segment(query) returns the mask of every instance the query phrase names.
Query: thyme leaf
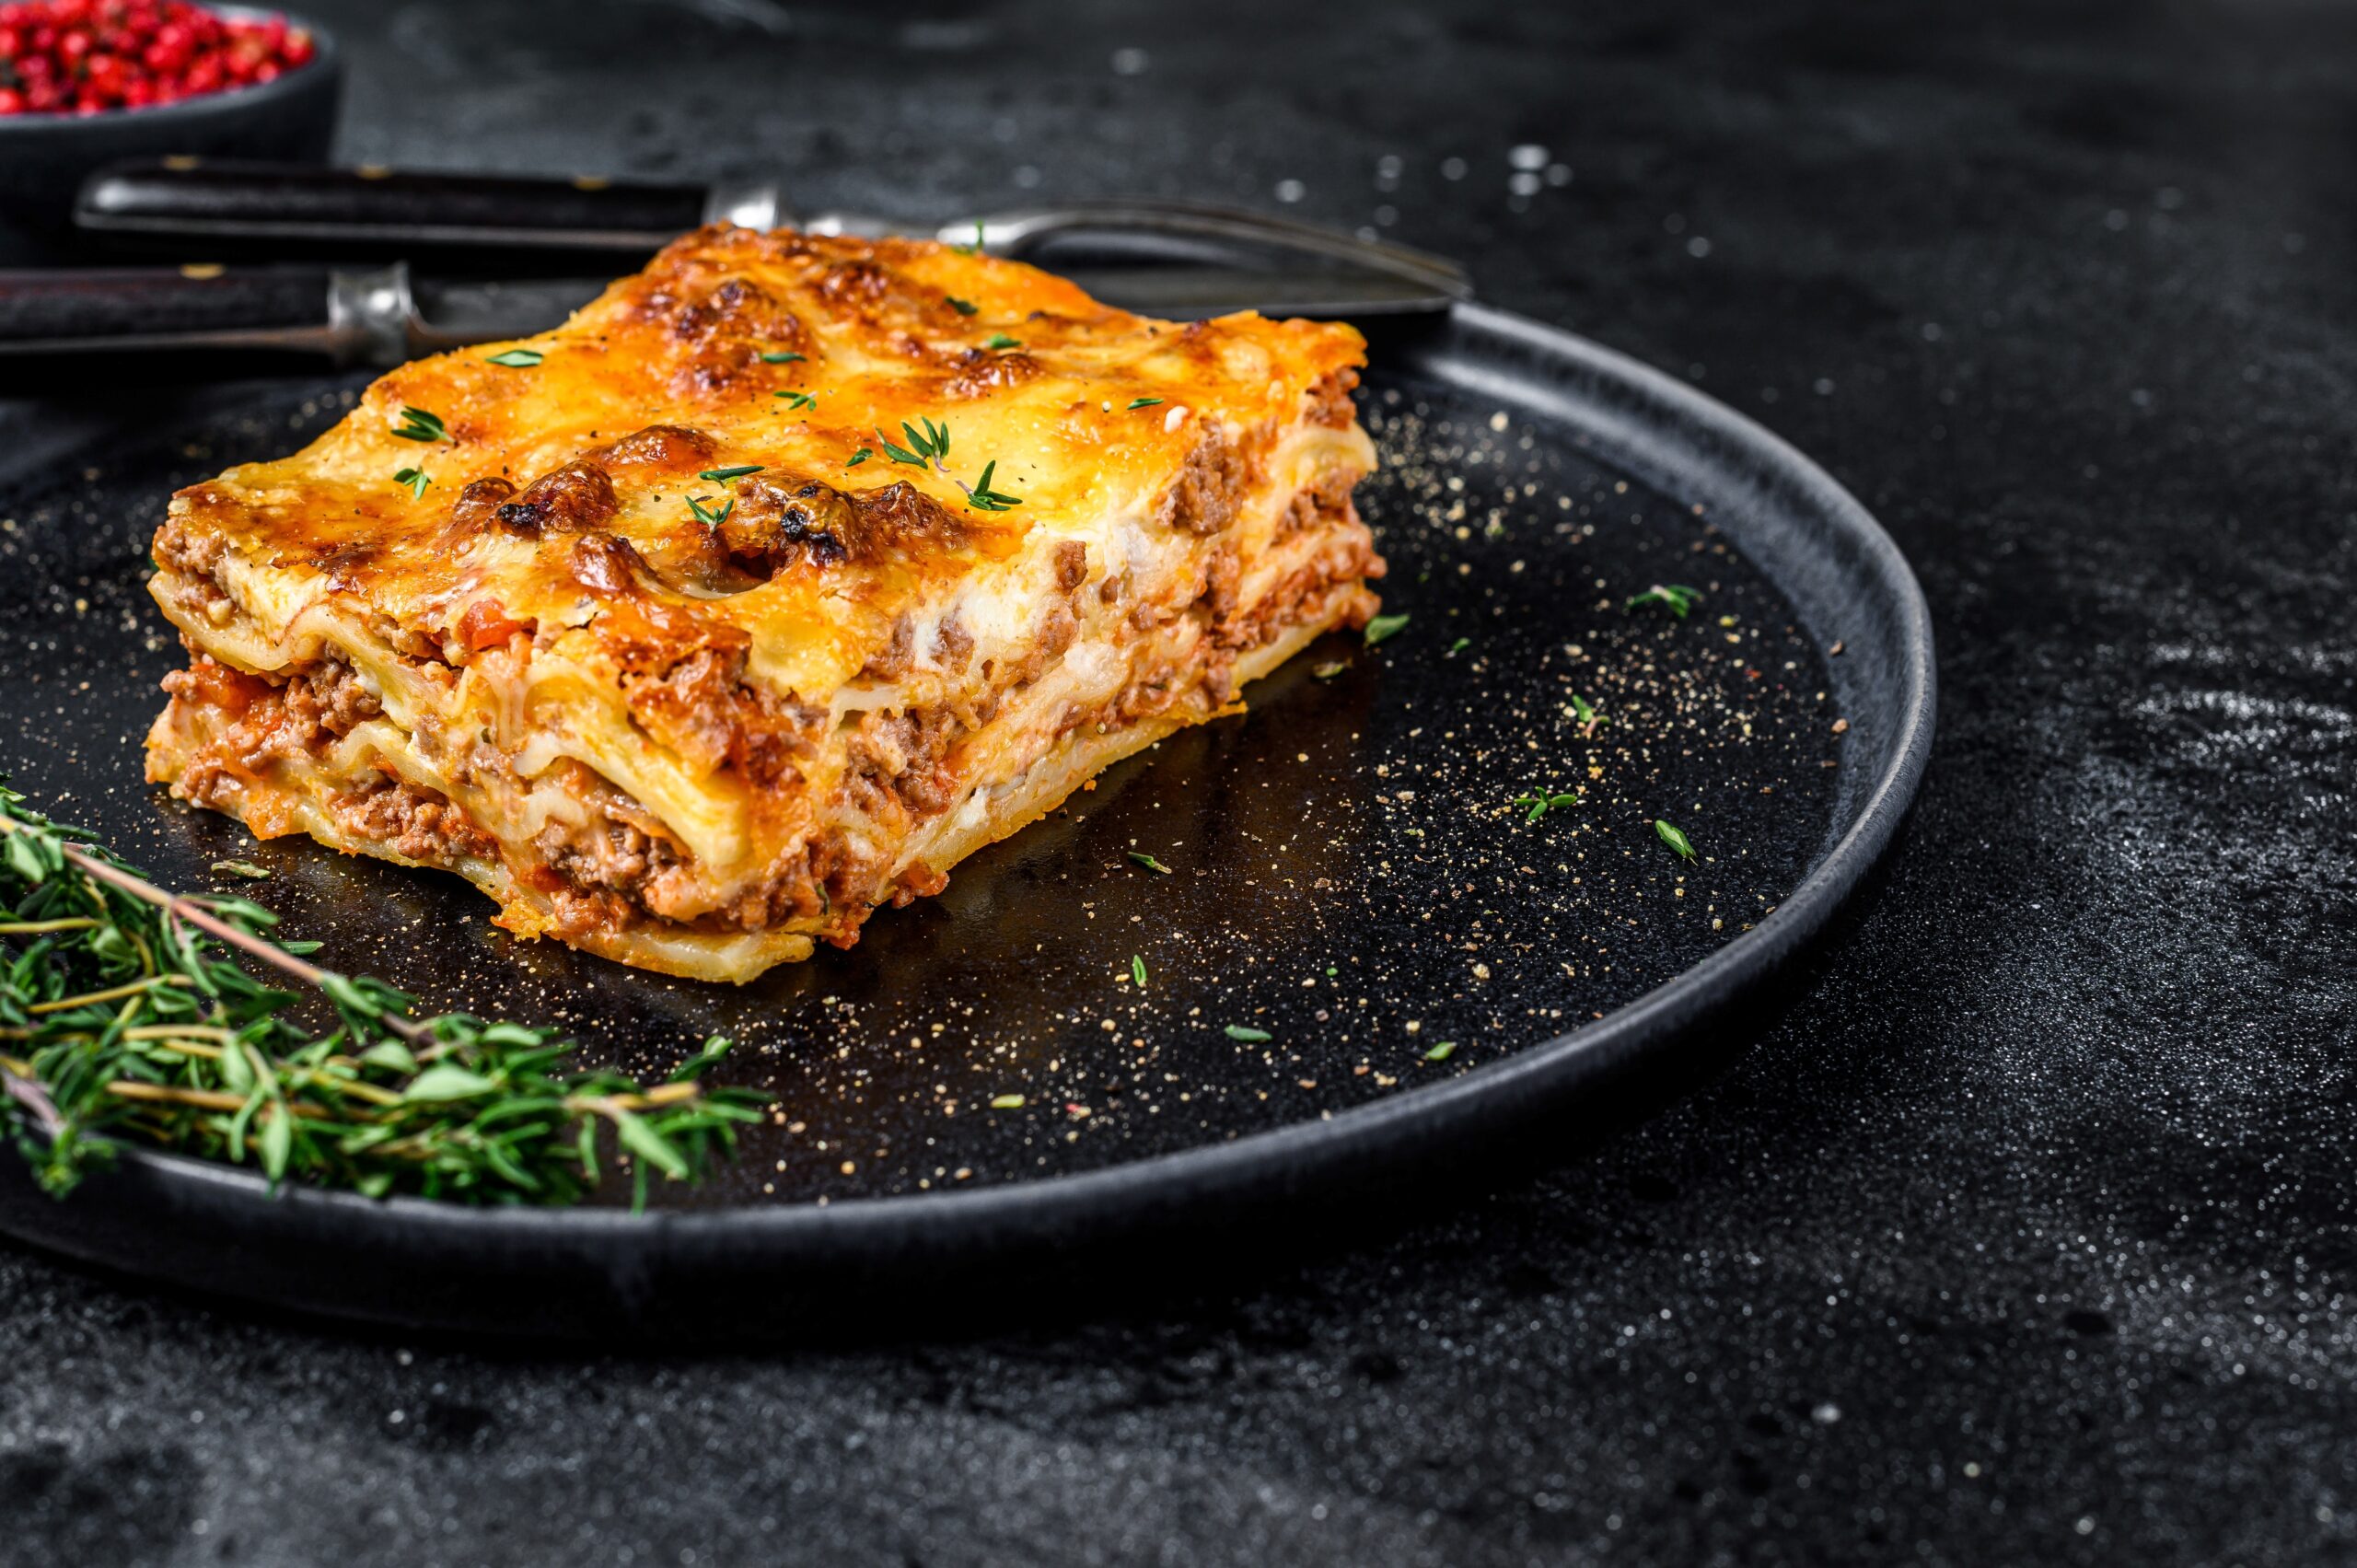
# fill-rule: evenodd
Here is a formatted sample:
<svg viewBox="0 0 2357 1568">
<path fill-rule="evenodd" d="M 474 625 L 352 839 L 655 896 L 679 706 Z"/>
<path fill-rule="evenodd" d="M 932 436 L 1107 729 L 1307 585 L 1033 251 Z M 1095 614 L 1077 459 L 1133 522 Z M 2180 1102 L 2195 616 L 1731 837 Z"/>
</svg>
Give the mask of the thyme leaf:
<svg viewBox="0 0 2357 1568">
<path fill-rule="evenodd" d="M 396 471 L 394 478 L 395 482 L 407 488 L 414 499 L 421 498 L 432 481 L 423 470 L 413 467 L 403 467 Z"/>
<path fill-rule="evenodd" d="M 397 437 L 423 442 L 441 442 L 450 439 L 444 420 L 431 412 L 409 406 L 402 406 L 390 432 Z"/>
<path fill-rule="evenodd" d="M 517 346 L 486 357 L 486 363 L 510 368 L 525 368 L 538 366 L 544 359 L 544 351 Z"/>
<path fill-rule="evenodd" d="M 1565 793 L 1538 789 L 1513 798 L 1510 804 L 1515 807 L 1527 808 L 1527 822 L 1536 823 L 1551 810 L 1565 808 L 1579 803 L 1580 791 Z"/>
<path fill-rule="evenodd" d="M 1703 596 L 1701 590 L 1684 585 L 1654 585 L 1643 592 L 1627 599 L 1625 608 L 1633 610 L 1648 604 L 1659 603 L 1681 620 L 1688 618 L 1695 602 Z"/>
<path fill-rule="evenodd" d="M 995 459 L 986 464 L 975 486 L 966 490 L 971 505 L 982 510 L 995 512 L 1007 510 L 1022 504 L 1020 498 L 993 491 L 990 486 L 995 467 Z"/>
<path fill-rule="evenodd" d="M 1679 828 L 1665 819 L 1656 819 L 1653 824 L 1659 839 L 1683 859 L 1690 862 L 1696 858 L 1696 853 L 1687 836 Z"/>
</svg>

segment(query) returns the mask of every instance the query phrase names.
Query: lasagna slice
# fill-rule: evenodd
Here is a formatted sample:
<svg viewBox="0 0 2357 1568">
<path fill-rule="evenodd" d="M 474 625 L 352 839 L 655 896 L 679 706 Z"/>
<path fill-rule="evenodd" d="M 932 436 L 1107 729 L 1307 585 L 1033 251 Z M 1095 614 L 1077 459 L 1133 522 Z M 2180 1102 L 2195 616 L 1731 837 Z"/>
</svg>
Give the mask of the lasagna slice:
<svg viewBox="0 0 2357 1568">
<path fill-rule="evenodd" d="M 148 738 L 148 777 L 267 836 L 304 831 L 337 849 L 458 872 L 494 898 L 503 927 L 676 975 L 742 981 L 824 941 L 849 947 L 874 907 L 938 891 L 959 858 L 1037 819 L 1109 763 L 1179 727 L 1237 710 L 1237 691 L 1329 629 L 1364 623 L 1382 566 L 1351 497 L 1375 457 L 1351 401 L 1364 343 L 1352 328 L 1242 315 L 1181 326 L 1112 310 L 1043 272 L 935 244 L 712 227 L 684 238 L 550 334 L 412 363 L 375 382 L 346 419 L 292 458 L 239 467 L 177 494 L 155 541 L 152 591 L 191 653 Z"/>
</svg>

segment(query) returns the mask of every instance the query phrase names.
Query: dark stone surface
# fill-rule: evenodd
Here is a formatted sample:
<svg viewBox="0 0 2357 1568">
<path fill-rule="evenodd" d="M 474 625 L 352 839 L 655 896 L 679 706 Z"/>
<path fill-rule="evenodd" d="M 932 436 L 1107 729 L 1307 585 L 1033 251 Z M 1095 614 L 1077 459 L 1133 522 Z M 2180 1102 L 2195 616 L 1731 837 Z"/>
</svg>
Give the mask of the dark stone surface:
<svg viewBox="0 0 2357 1568">
<path fill-rule="evenodd" d="M 808 199 L 919 212 L 1021 189 L 1298 198 L 1302 215 L 1387 231 L 1471 260 L 1490 297 L 1686 373 L 1811 450 L 1879 512 L 1917 565 L 1938 618 L 1945 717 L 1932 778 L 1887 884 L 1813 990 L 1719 1080 L 1608 1149 L 1340 1257 L 1319 1257 L 1249 1293 L 976 1341 L 946 1331 L 927 1343 L 707 1361 L 524 1355 L 387 1342 L 209 1309 L 0 1249 L 0 1562 L 2271 1562 L 2357 1556 L 2357 1206 L 2351 1117 L 2357 547 L 2349 95 L 2357 19 L 2312 6 L 1806 5 L 1366 6 L 1269 23 L 1248 6 L 911 8 L 832 17 L 748 0 L 673 6 L 338 7 L 355 71 L 346 152 L 368 159 L 741 173 L 777 159 Z M 1507 153 L 1527 143 L 1572 172 L 1516 203 Z"/>
</svg>

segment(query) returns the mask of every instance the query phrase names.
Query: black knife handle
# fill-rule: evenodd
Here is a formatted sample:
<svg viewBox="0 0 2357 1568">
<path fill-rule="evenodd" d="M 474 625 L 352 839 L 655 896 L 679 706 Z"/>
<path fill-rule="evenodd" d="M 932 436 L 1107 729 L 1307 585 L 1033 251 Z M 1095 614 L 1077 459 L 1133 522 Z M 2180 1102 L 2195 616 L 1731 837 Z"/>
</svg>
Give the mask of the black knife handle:
<svg viewBox="0 0 2357 1568">
<path fill-rule="evenodd" d="M 336 356 L 357 348 L 342 341 L 352 332 L 333 320 L 333 276 L 324 269 L 192 268 L 0 273 L 0 361 L 14 365 L 31 357 L 75 357 L 96 353 L 196 350 L 261 350 Z"/>
<path fill-rule="evenodd" d="M 702 188 L 574 180 L 348 168 L 176 158 L 114 165 L 91 176 L 82 188 L 75 213 L 76 226 L 95 236 L 199 245 L 206 251 L 399 257 L 449 250 L 602 252 L 620 256 L 644 255 L 703 222 L 709 197 Z"/>
</svg>

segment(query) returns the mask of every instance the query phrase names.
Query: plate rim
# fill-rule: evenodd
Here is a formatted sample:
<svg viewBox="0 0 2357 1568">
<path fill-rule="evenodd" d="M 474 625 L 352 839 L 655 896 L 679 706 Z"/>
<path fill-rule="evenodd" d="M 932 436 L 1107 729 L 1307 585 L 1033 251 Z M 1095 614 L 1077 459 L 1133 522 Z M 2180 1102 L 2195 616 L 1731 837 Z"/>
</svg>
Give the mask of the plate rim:
<svg viewBox="0 0 2357 1568">
<path fill-rule="evenodd" d="M 1607 1072 L 1761 982 L 1820 934 L 1892 844 L 1927 769 L 1936 715 L 1936 677 L 1930 609 L 1903 552 L 1865 506 L 1805 453 L 1746 415 L 1635 358 L 1565 330 L 1484 304 L 1459 303 L 1447 314 L 1446 329 L 1508 344 L 1633 391 L 1659 416 L 1646 422 L 1706 435 L 1793 482 L 1856 556 L 1850 575 L 1872 585 L 1895 616 L 1899 734 L 1848 823 L 1767 917 L 1699 962 L 1609 1013 L 1469 1071 L 1367 1103 L 1215 1143 L 1068 1174 L 1014 1179 L 983 1187 L 691 1210 L 493 1207 L 293 1187 L 273 1194 L 259 1172 L 127 1144 L 110 1181 L 130 1173 L 141 1189 L 179 1189 L 186 1203 L 212 1211 L 253 1206 L 290 1228 L 359 1230 L 356 1246 L 401 1236 L 405 1255 L 424 1245 L 500 1249 L 594 1260 L 610 1271 L 623 1295 L 641 1295 L 650 1272 L 712 1261 L 928 1250 L 927 1239 L 949 1234 L 1080 1237 L 1117 1219 L 1116 1230 L 1276 1181 L 1280 1197 L 1304 1193 L 1353 1168 L 1406 1156 L 1391 1151 L 1512 1117 L 1523 1095 L 1540 1102 Z M 25 1226 L 0 1204 L 0 1231 L 93 1261 L 110 1262 L 105 1251 L 74 1248 L 52 1227 Z M 444 1321 L 439 1315 L 311 1302 L 313 1311 L 403 1323 Z M 20 1161 L 10 1158 L 10 1182 L 29 1179 Z"/>
</svg>

